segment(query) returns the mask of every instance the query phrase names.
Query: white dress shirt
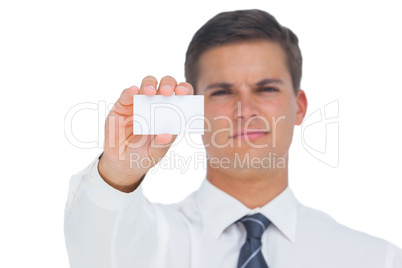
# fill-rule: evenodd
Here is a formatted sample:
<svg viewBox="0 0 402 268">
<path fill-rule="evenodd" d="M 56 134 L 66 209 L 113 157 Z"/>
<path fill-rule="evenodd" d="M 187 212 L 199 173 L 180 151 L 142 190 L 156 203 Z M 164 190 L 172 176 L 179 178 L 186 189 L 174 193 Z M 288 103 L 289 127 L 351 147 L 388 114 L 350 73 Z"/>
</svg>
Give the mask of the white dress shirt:
<svg viewBox="0 0 402 268">
<path fill-rule="evenodd" d="M 234 198 L 204 180 L 200 188 L 180 203 L 171 205 L 155 204 L 151 203 L 144 197 L 141 186 L 131 193 L 123 193 L 107 185 L 100 176 L 97 168 L 98 158 L 88 167 L 71 178 L 69 195 L 65 213 L 65 237 L 71 268 L 101 268 L 105 267 L 132 268 L 166 267 L 177 268 L 236 268 L 241 247 L 245 243 L 246 231 L 242 224 L 234 222 L 246 215 L 260 212 L 272 222 L 262 236 L 262 253 L 270 268 L 402 268 L 402 251 L 391 243 L 348 228 L 337 223 L 325 213 L 306 207 L 297 201 L 290 188 L 286 189 L 274 199 L 262 208 L 250 209 Z"/>
</svg>

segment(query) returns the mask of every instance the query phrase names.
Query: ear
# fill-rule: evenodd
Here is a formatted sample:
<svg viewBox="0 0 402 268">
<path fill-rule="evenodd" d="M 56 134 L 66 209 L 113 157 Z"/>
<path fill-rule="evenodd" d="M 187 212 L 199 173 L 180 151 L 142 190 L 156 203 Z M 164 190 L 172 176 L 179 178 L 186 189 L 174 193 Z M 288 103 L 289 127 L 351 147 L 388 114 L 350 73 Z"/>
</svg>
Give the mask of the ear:
<svg viewBox="0 0 402 268">
<path fill-rule="evenodd" d="M 295 124 L 297 125 L 301 125 L 306 114 L 308 104 L 306 95 L 304 91 L 300 89 L 298 92 L 297 99 L 296 98 L 297 108 L 296 119 Z"/>
</svg>

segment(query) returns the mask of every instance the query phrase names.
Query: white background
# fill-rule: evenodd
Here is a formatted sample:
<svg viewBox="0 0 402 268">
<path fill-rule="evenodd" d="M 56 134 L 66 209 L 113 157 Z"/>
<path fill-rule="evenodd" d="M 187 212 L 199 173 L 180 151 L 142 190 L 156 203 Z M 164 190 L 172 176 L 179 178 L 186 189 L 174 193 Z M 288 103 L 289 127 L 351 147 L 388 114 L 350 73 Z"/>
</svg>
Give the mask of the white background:
<svg viewBox="0 0 402 268">
<path fill-rule="evenodd" d="M 38 1 L 2 1 L 0 5 L 1 171 L 0 201 L 1 211 L 0 238 L 1 250 L 0 267 L 69 267 L 63 236 L 63 214 L 70 176 L 83 168 L 102 151 L 104 114 L 103 104 L 114 103 L 123 89 L 134 84 L 139 85 L 143 76 L 151 74 L 159 78 L 169 73 L 180 81 L 184 80 L 184 57 L 187 46 L 194 32 L 212 16 L 222 11 L 249 8 L 260 8 L 272 13 L 282 24 L 292 29 L 299 37 L 304 59 L 304 71 L 302 85 L 309 99 L 309 115 L 333 101 L 339 101 L 339 117 L 334 119 L 339 125 L 339 165 L 334 168 L 316 159 L 302 145 L 300 127 L 296 129 L 291 152 L 290 184 L 298 199 L 306 205 L 325 211 L 338 221 L 353 228 L 384 238 L 402 247 L 402 231 L 401 118 L 401 28 L 402 22 L 397 1 L 271 1 L 158 1 Z M 168 203 L 180 200 L 197 188 L 204 175 L 202 165 L 180 174 L 180 170 L 161 170 L 149 176 L 144 184 L 146 193 L 152 201 Z M 99 104 L 100 110 L 86 110 L 75 115 L 70 128 L 78 140 L 95 143 L 92 149 L 77 148 L 65 136 L 65 119 L 71 108 L 80 103 Z M 310 145 L 321 146 L 325 140 L 325 124 L 307 131 Z M 190 157 L 195 153 L 183 142 L 173 148 L 176 154 Z"/>
</svg>

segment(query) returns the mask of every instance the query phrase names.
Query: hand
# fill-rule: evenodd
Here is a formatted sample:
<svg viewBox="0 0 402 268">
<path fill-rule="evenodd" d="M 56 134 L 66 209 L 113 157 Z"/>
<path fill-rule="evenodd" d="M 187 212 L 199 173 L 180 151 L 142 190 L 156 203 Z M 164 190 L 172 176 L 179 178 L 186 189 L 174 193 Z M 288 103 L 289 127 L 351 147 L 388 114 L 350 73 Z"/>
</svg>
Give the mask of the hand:
<svg viewBox="0 0 402 268">
<path fill-rule="evenodd" d="M 161 79 L 158 89 L 156 77 L 148 76 L 143 79 L 140 88 L 133 86 L 124 90 L 106 119 L 104 150 L 99 162 L 98 169 L 101 176 L 108 184 L 117 189 L 124 192 L 131 192 L 137 188 L 148 171 L 150 169 L 160 161 L 174 141 L 177 135 L 164 134 L 152 135 L 133 135 L 133 96 L 136 94 L 143 94 L 147 96 L 161 95 L 166 96 L 171 96 L 173 92 L 177 95 L 193 95 L 193 87 L 188 83 L 183 82 L 178 84 L 174 78 L 167 75 Z"/>
</svg>

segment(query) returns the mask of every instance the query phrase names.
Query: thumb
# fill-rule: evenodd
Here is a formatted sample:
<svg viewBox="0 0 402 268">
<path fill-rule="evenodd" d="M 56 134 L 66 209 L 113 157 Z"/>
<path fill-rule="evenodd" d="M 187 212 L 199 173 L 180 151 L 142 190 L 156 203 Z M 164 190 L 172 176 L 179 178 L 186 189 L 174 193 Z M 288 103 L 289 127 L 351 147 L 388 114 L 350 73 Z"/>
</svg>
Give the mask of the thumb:
<svg viewBox="0 0 402 268">
<path fill-rule="evenodd" d="M 165 134 L 160 134 L 156 135 L 155 139 L 154 142 L 155 140 L 155 145 L 166 145 L 170 143 L 171 143 L 173 138 L 171 134 L 167 133 L 163 133 Z"/>
</svg>

